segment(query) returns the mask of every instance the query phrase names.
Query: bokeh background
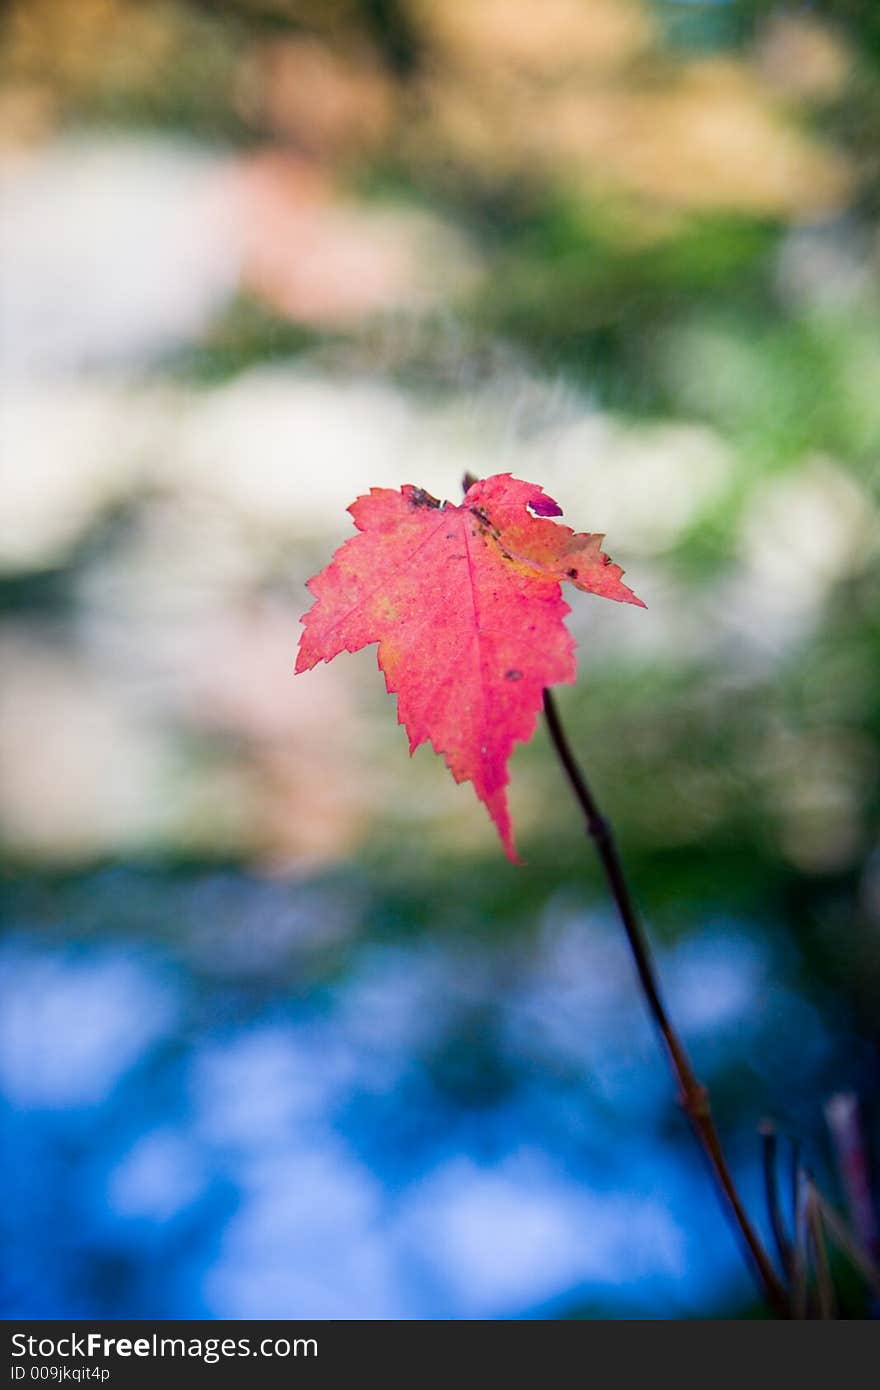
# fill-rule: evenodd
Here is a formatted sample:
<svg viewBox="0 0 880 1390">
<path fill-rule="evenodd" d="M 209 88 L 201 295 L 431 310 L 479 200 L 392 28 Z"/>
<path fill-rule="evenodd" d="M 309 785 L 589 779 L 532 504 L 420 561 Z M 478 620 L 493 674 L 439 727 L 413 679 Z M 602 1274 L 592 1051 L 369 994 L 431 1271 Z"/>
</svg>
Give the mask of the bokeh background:
<svg viewBox="0 0 880 1390">
<path fill-rule="evenodd" d="M 759 1120 L 772 1114 L 843 1208 L 825 1106 L 838 1093 L 858 1095 L 869 1148 L 877 1109 L 880 937 L 877 459 L 880 448 L 880 10 L 866 0 L 792 6 L 741 0 L 240 0 L 7 0 L 0 11 L 2 568 L 0 1114 L 4 1154 L 2 1310 L 5 1317 L 538 1317 L 750 1315 L 754 1293 L 683 1123 L 606 896 L 542 731 L 513 760 L 512 804 L 526 867 L 510 867 L 481 808 L 426 748 L 410 760 L 371 650 L 292 678 L 305 581 L 350 531 L 345 506 L 370 486 L 412 482 L 455 500 L 463 472 L 510 471 L 546 486 L 576 528 L 603 531 L 647 612 L 574 596 L 580 682 L 559 696 L 565 720 L 622 842 L 673 1008 L 715 1099 L 738 1178 L 760 1218 Z"/>
</svg>

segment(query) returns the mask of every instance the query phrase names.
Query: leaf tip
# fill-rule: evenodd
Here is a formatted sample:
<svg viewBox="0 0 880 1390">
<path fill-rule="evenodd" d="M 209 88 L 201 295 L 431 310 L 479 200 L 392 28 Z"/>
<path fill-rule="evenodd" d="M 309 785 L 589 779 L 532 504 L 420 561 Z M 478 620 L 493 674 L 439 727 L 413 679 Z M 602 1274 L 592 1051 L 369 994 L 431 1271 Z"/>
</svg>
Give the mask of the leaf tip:
<svg viewBox="0 0 880 1390">
<path fill-rule="evenodd" d="M 301 645 L 300 645 L 297 651 L 294 669 L 294 674 L 300 674 L 308 670 L 312 669 L 317 662 L 309 658 Z"/>
</svg>

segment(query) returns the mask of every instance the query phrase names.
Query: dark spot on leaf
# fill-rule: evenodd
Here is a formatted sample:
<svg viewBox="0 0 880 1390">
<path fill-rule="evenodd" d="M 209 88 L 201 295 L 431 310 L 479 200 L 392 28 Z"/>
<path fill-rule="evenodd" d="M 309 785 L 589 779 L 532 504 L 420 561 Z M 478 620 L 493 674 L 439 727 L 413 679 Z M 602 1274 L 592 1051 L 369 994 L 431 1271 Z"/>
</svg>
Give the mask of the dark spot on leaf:
<svg viewBox="0 0 880 1390">
<path fill-rule="evenodd" d="M 413 506 L 420 507 L 441 508 L 441 502 L 423 489 L 419 488 L 413 488 L 410 496 L 410 500 Z"/>
<path fill-rule="evenodd" d="M 522 680 L 523 672 L 517 669 L 509 669 L 505 674 L 505 679 L 512 681 Z"/>
<path fill-rule="evenodd" d="M 570 568 L 567 572 L 567 576 L 572 579 L 576 579 L 578 576 L 578 572 L 576 568 Z"/>
<path fill-rule="evenodd" d="M 538 495 L 527 504 L 528 510 L 537 516 L 549 517 L 562 515 L 562 510 L 555 500 L 545 495 Z"/>
</svg>

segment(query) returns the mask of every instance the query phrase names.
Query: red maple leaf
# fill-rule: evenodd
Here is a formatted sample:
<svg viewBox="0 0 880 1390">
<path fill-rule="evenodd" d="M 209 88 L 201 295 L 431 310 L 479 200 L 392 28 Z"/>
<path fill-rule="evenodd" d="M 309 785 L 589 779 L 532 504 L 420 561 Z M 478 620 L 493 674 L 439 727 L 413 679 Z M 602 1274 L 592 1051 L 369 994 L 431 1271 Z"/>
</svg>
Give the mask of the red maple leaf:
<svg viewBox="0 0 880 1390">
<path fill-rule="evenodd" d="M 563 621 L 570 608 L 561 595 L 560 580 L 604 597 L 645 606 L 621 580 L 622 570 L 601 551 L 602 534 L 579 534 L 549 519 L 562 511 L 539 487 L 500 473 L 471 485 L 460 506 L 440 502 L 419 488 L 373 489 L 349 508 L 359 533 L 341 546 L 327 567 L 307 584 L 316 601 L 304 618 L 296 669 L 303 672 L 345 650 L 353 652 L 375 641 L 388 692 L 398 694 L 398 718 L 408 731 L 411 753 L 426 740 L 443 756 L 457 782 L 470 780 L 495 823 L 509 859 L 516 860 L 506 794 L 509 759 L 514 743 L 532 737 L 545 687 L 575 681 L 574 642 Z"/>
</svg>

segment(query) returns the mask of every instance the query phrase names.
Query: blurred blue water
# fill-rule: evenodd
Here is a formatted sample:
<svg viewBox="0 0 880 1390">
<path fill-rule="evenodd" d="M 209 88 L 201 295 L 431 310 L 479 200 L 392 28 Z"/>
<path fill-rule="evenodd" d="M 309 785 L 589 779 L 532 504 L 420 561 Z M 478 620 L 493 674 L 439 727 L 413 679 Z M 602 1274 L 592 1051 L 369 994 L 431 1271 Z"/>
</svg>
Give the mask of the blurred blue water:
<svg viewBox="0 0 880 1390">
<path fill-rule="evenodd" d="M 0 1094 L 6 1177 L 1 1219 L 4 1317 L 514 1317 L 558 1314 L 583 1305 L 620 1314 L 687 1316 L 748 1300 L 748 1278 L 673 1103 L 672 1089 L 633 986 L 630 963 L 609 921 L 578 904 L 550 900 L 536 935 L 507 945 L 447 936 L 369 937 L 360 892 L 350 884 L 281 884 L 227 871 L 171 877 L 118 869 L 88 877 L 58 896 L 32 883 L 13 895 L 14 920 L 0 950 Z M 667 953 L 661 962 L 669 993 L 702 1068 L 721 1075 L 733 1049 L 747 1066 L 785 1070 L 796 1045 L 803 1087 L 829 1048 L 821 1023 L 803 1000 L 778 981 L 779 964 L 754 932 L 725 920 Z M 748 1193 L 757 1194 L 757 1145 L 748 1131 L 734 1157 Z"/>
</svg>

